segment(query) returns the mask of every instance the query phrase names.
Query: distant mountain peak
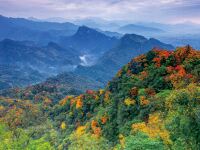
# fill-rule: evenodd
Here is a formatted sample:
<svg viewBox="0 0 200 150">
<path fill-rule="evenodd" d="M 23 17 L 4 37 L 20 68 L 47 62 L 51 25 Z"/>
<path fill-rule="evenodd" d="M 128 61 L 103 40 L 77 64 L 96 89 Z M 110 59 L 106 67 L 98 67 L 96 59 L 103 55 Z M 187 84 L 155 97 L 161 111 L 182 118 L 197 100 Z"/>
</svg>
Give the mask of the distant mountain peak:
<svg viewBox="0 0 200 150">
<path fill-rule="evenodd" d="M 10 39 L 5 39 L 0 42 L 1 43 L 4 45 L 21 45 L 21 42 Z"/>
<path fill-rule="evenodd" d="M 80 26 L 75 34 L 71 36 L 61 38 L 59 44 L 64 47 L 69 47 L 74 49 L 78 51 L 84 55 L 85 54 L 90 54 L 101 55 L 106 51 L 112 48 L 118 41 L 118 39 L 117 38 L 108 36 L 92 28 L 90 28 L 86 26 Z"/>
<path fill-rule="evenodd" d="M 57 43 L 53 42 L 49 42 L 47 46 L 50 47 L 57 49 L 60 49 L 61 48 Z"/>
<path fill-rule="evenodd" d="M 125 34 L 121 39 L 121 41 L 127 41 L 125 42 L 129 41 L 142 42 L 144 42 L 148 40 L 148 39 L 143 36 L 135 34 Z"/>
<path fill-rule="evenodd" d="M 158 28 L 146 26 L 134 24 L 130 24 L 123 26 L 119 28 L 119 32 L 120 31 L 124 33 L 146 33 L 144 32 L 157 33 L 155 32 L 159 33 L 164 32 L 164 31 Z"/>
<path fill-rule="evenodd" d="M 100 34 L 102 34 L 103 36 L 103 34 L 99 32 L 94 29 L 90 28 L 86 26 L 80 26 L 77 31 L 76 34 L 77 35 L 79 36 L 84 35 L 84 36 L 87 35 Z"/>
<path fill-rule="evenodd" d="M 87 26 L 83 25 L 79 27 L 79 30 L 91 30 L 93 29 Z"/>
<path fill-rule="evenodd" d="M 9 39 L 5 38 L 7 39 L 2 40 L 2 42 L 14 42 L 14 40 Z"/>
</svg>

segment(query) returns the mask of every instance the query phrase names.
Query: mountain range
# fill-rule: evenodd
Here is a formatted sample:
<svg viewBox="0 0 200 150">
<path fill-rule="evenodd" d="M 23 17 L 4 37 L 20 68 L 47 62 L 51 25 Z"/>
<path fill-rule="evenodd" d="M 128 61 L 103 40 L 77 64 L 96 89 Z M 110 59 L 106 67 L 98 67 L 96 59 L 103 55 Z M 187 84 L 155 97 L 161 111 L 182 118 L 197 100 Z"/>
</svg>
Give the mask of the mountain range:
<svg viewBox="0 0 200 150">
<path fill-rule="evenodd" d="M 170 43 L 189 43 L 198 44 L 198 32 L 194 38 L 194 31 L 189 35 L 193 38 L 188 40 L 189 36 L 183 41 L 178 41 L 176 33 L 182 32 L 187 33 L 192 26 L 197 29 L 195 25 L 187 25 L 182 28 L 182 24 L 170 26 L 152 23 L 148 25 L 127 23 L 122 24 L 110 23 L 104 20 L 82 20 L 76 21 L 80 26 L 70 23 L 63 23 L 47 22 L 33 18 L 26 19 L 20 18 L 11 18 L 0 16 L 0 150 L 108 150 L 200 150 L 200 51 L 196 50 L 189 45 L 175 48 L 173 45 L 162 42 L 157 39 L 164 39 Z M 58 20 L 62 21 L 62 18 L 50 18 L 51 21 Z M 169 39 L 173 32 L 175 38 Z M 88 26 L 80 25 L 84 21 Z M 183 40 L 184 34 L 178 34 Z M 151 38 L 159 34 L 158 38 Z M 98 28 L 107 28 L 104 31 Z M 114 30 L 106 30 L 109 28 Z"/>
<path fill-rule="evenodd" d="M 118 31 L 121 33 L 132 33 L 144 35 L 152 36 L 164 33 L 165 31 L 159 28 L 145 26 L 134 24 L 127 24 L 129 25 L 125 25 L 119 28 Z"/>
<path fill-rule="evenodd" d="M 183 46 L 188 44 L 192 45 L 195 49 L 200 49 L 199 40 L 200 42 L 199 34 L 200 36 L 200 28 L 199 24 L 196 24 L 192 22 L 186 22 L 174 24 L 170 23 L 166 23 L 148 22 L 133 22 L 121 20 L 113 20 L 111 21 L 105 20 L 98 18 L 86 18 L 86 19 L 71 21 L 80 25 L 86 25 L 93 28 L 98 28 L 102 30 L 106 30 L 123 34 L 129 33 L 130 34 L 137 34 L 145 36 L 150 38 L 153 37 L 162 41 L 163 42 L 171 44 L 175 46 Z"/>
<path fill-rule="evenodd" d="M 106 35 L 91 28 L 85 26 L 81 26 L 75 34 L 71 36 L 67 37 L 63 37 L 59 42 L 60 45 L 64 47 L 70 47 L 80 51 L 81 53 L 86 54 L 100 55 L 107 51 L 113 47 L 115 46 L 118 41 L 119 40 L 114 37 L 111 37 Z"/>
<path fill-rule="evenodd" d="M 103 30 L 106 35 L 110 36 L 121 37 L 121 34 L 129 33 L 130 34 L 137 34 L 142 35 L 148 37 L 153 37 L 162 41 L 166 43 L 169 43 L 175 46 L 183 46 L 187 44 L 194 45 L 195 48 L 198 49 L 200 48 L 199 44 L 199 34 L 200 36 L 199 29 L 200 29 L 199 25 L 191 22 L 187 22 L 176 24 L 168 24 L 152 22 L 138 22 L 132 23 L 132 22 L 116 20 L 112 21 L 104 20 L 97 18 L 91 18 L 80 20 L 67 20 L 63 18 L 52 18 L 48 19 L 40 20 L 36 18 L 30 18 L 26 19 L 22 18 L 15 18 L 7 17 L 0 15 L 0 40 L 7 38 L 14 40 L 27 41 L 34 41 L 38 44 L 45 45 L 52 41 L 56 42 L 63 36 L 71 36 L 77 32 L 79 26 L 87 26 L 96 30 Z"/>
<path fill-rule="evenodd" d="M 0 73 L 1 71 L 0 79 L 1 83 L 0 85 L 0 89 L 16 86 L 23 86 L 32 84 L 37 83 L 44 80 L 46 78 L 58 74 L 62 72 L 71 71 L 81 62 L 79 55 L 74 49 L 68 48 L 63 48 L 59 46 L 55 43 L 51 42 L 46 46 L 38 47 L 40 46 L 35 45 L 30 42 L 22 41 L 15 41 L 6 39 L 0 42 Z"/>
<path fill-rule="evenodd" d="M 7 92 L 5 96 L 0 96 L 0 135 L 1 143 L 0 147 L 2 150 L 8 147 L 11 149 L 45 149 L 49 150 L 54 149 L 85 150 L 89 149 L 96 150 L 108 150 L 112 149 L 121 150 L 162 150 L 166 149 L 179 150 L 184 149 L 198 150 L 200 147 L 200 120 L 199 116 L 200 110 L 199 96 L 200 92 L 200 51 L 196 50 L 189 46 L 185 46 L 169 51 L 168 50 L 155 48 L 145 53 L 133 58 L 118 71 L 113 78 L 106 84 L 105 88 L 97 90 L 89 90 L 79 95 L 72 95 L 64 91 L 69 89 L 64 85 L 73 85 L 73 75 L 66 76 L 66 75 L 49 79 L 45 84 L 40 84 L 23 89 L 16 89 Z M 85 79 L 81 78 L 75 86 L 81 86 Z M 144 38 L 138 36 L 137 41 L 143 42 Z M 69 93 L 75 93 L 74 91 Z"/>
<path fill-rule="evenodd" d="M 6 39 L 0 42 L 0 64 L 12 65 L 14 64 L 20 68 L 31 68 L 38 71 L 42 73 L 51 74 L 56 74 L 60 72 L 68 70 L 71 68 L 73 69 L 74 65 L 76 65 L 80 63 L 80 58 L 79 60 L 78 53 L 73 49 L 68 48 L 63 48 L 52 42 L 47 45 L 48 46 L 40 47 L 26 44 L 26 42 L 20 42 L 7 39 Z"/>
<path fill-rule="evenodd" d="M 24 41 L 33 41 L 37 43 L 37 44 L 44 45 L 48 43 L 49 42 L 56 41 L 61 36 L 66 36 L 73 35 L 77 30 L 78 28 L 79 27 L 71 23 L 66 22 L 64 23 L 47 22 L 41 21 L 34 21 L 22 18 L 10 18 L 2 16 L 0 16 L 0 40 L 7 39 L 17 40 Z"/>
<path fill-rule="evenodd" d="M 25 86 L 43 81 L 47 78 L 64 72 L 73 72 L 80 75 L 105 84 L 116 72 L 121 66 L 129 61 L 133 57 L 148 51 L 153 48 L 156 47 L 168 49 L 172 49 L 173 46 L 163 43 L 155 39 L 151 38 L 148 39 L 143 36 L 132 34 L 121 35 L 116 32 L 104 31 L 97 29 L 90 28 L 86 26 L 81 26 L 79 27 L 70 23 L 60 23 L 37 21 L 29 20 L 21 18 L 9 18 L 0 16 L 0 20 L 2 28 L 0 28 L 0 39 L 3 39 L 0 43 L 0 63 L 2 75 L 0 77 L 1 84 L 0 89 L 2 89 L 19 86 Z M 44 32 L 53 37 L 49 36 L 40 38 L 37 37 L 37 35 L 42 35 Z M 24 73 L 18 73 L 21 69 Z M 72 33 L 68 34 L 67 29 Z M 32 33 L 33 30 L 36 34 Z"/>
<path fill-rule="evenodd" d="M 125 64 L 133 57 L 137 56 L 146 52 L 153 48 L 161 48 L 170 50 L 173 49 L 173 46 L 168 44 L 163 43 L 157 40 L 152 38 L 148 39 L 143 36 L 138 35 L 134 34 L 125 34 L 120 40 L 116 46 L 104 54 L 99 60 L 96 64 L 90 67 L 78 66 L 75 71 L 75 72 L 84 76 L 90 77 L 94 78 L 94 79 L 105 83 L 106 82 L 112 78 L 119 68 L 120 68 Z"/>
</svg>

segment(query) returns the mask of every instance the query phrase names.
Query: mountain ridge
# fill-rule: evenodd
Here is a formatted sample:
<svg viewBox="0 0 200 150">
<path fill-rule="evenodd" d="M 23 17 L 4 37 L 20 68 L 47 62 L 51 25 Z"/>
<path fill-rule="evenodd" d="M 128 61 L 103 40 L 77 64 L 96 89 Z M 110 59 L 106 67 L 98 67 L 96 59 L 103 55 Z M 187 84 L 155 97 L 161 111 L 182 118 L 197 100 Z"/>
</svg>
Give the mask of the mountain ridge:
<svg viewBox="0 0 200 150">
<path fill-rule="evenodd" d="M 90 76 L 94 77 L 94 79 L 104 82 L 104 83 L 110 79 L 122 65 L 128 63 L 129 60 L 133 57 L 146 52 L 155 47 L 167 49 L 173 49 L 173 45 L 166 44 L 152 38 L 148 39 L 143 36 L 138 35 L 134 34 L 125 34 L 120 40 L 120 42 L 112 49 L 104 54 L 94 66 L 88 67 L 84 67 L 78 66 L 75 72 L 84 76 Z"/>
<path fill-rule="evenodd" d="M 118 41 L 116 38 L 107 36 L 106 35 L 91 28 L 84 26 L 82 26 L 78 28 L 77 32 L 73 35 L 69 37 L 65 37 L 61 38 L 59 44 L 64 47 L 68 47 L 68 46 L 80 51 L 83 53 L 96 54 L 101 54 L 113 47 L 117 42 Z"/>
<path fill-rule="evenodd" d="M 89 90 L 77 96 L 71 95 L 67 95 L 55 102 L 54 96 L 52 97 L 52 92 L 56 95 L 50 85 L 50 92 L 44 92 L 40 86 L 33 90 L 27 88 L 21 98 L 30 98 L 34 95 L 36 99 L 33 101 L 15 98 L 4 97 L 0 96 L 0 137 L 2 137 L 3 148 L 9 146 L 14 149 L 19 148 L 19 149 L 28 148 L 38 148 L 52 149 L 56 148 L 73 150 L 74 149 L 93 149 L 104 150 L 117 149 L 115 150 L 127 149 L 135 150 L 142 149 L 157 150 L 170 149 L 186 149 L 190 148 L 195 150 L 200 148 L 200 138 L 199 109 L 200 105 L 199 101 L 200 87 L 200 51 L 194 49 L 188 45 L 184 47 L 177 47 L 174 51 L 155 48 L 145 53 L 133 58 L 117 72 L 113 78 L 107 84 L 105 88 L 97 90 Z M 54 86 L 59 83 L 63 83 L 60 79 L 53 78 L 52 82 Z M 14 94 L 21 95 L 20 91 L 16 90 Z M 19 133 L 19 136 L 15 136 L 15 132 Z M 38 90 L 41 94 L 38 98 Z M 6 135 L 13 135 L 7 137 Z"/>
<path fill-rule="evenodd" d="M 9 88 L 9 84 L 15 86 L 24 86 L 37 82 L 41 81 L 48 77 L 66 71 L 70 71 L 74 69 L 81 61 L 79 57 L 79 53 L 74 50 L 70 48 L 63 48 L 56 44 L 52 42 L 45 46 L 40 47 L 31 42 L 15 41 L 8 39 L 4 39 L 6 40 L 0 41 L 0 60 L 1 72 L 0 81 L 5 82 L 6 86 L 2 86 Z M 0 89 L 2 88 L 0 84 Z"/>
<path fill-rule="evenodd" d="M 44 22 L 32 21 L 27 19 L 21 18 L 15 18 L 0 16 L 0 40 L 2 40 L 6 38 L 14 40 L 22 41 L 26 40 L 31 41 L 37 42 L 36 43 L 41 45 L 45 45 L 49 42 L 59 40 L 57 39 L 61 36 L 68 36 L 74 34 L 78 28 L 79 27 L 71 23 L 58 23 Z"/>
</svg>

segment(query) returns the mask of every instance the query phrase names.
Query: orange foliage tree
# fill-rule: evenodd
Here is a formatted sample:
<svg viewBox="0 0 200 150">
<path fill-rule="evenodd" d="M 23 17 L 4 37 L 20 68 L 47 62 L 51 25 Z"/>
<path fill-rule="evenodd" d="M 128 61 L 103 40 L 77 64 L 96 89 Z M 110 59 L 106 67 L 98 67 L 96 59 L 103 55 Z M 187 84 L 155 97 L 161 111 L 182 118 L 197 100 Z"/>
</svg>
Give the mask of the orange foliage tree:
<svg viewBox="0 0 200 150">
<path fill-rule="evenodd" d="M 101 128 L 99 126 L 98 122 L 94 120 L 92 120 L 91 125 L 92 130 L 94 134 L 96 137 L 100 137 L 101 133 Z"/>
<path fill-rule="evenodd" d="M 77 109 L 82 108 L 83 104 L 83 95 L 81 95 L 75 98 L 76 102 L 76 107 Z"/>
<path fill-rule="evenodd" d="M 148 99 L 147 100 L 145 96 L 140 96 L 140 105 L 145 106 L 149 104 L 150 102 Z"/>
<path fill-rule="evenodd" d="M 101 118 L 101 123 L 104 124 L 107 122 L 108 118 L 109 117 L 104 116 L 102 117 Z"/>
</svg>

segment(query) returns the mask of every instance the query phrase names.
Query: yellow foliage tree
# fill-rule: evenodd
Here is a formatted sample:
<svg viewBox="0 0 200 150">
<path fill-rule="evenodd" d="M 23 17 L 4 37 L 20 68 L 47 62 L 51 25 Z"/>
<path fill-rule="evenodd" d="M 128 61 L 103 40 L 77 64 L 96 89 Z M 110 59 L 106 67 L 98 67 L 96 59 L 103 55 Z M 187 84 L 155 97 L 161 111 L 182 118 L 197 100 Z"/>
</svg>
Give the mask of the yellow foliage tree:
<svg viewBox="0 0 200 150">
<path fill-rule="evenodd" d="M 104 90 L 102 89 L 101 90 L 100 88 L 99 93 L 101 96 L 104 92 Z"/>
<path fill-rule="evenodd" d="M 159 113 L 154 113 L 149 116 L 149 119 L 147 125 L 145 122 L 133 124 L 132 126 L 132 130 L 135 132 L 138 131 L 146 133 L 149 137 L 154 138 L 161 138 L 164 142 L 166 144 L 171 144 L 170 136 L 168 131 L 165 129 L 164 122 L 165 121 L 161 120 L 160 115 Z"/>
<path fill-rule="evenodd" d="M 66 104 L 67 100 L 65 97 L 64 99 L 63 99 L 59 101 L 59 105 L 64 106 Z"/>
<path fill-rule="evenodd" d="M 47 106 L 51 104 L 52 102 L 52 100 L 47 97 L 45 97 L 44 100 L 44 105 Z"/>
<path fill-rule="evenodd" d="M 76 130 L 75 134 L 78 136 L 80 136 L 84 134 L 85 132 L 86 126 L 79 126 Z"/>
<path fill-rule="evenodd" d="M 134 105 L 136 101 L 135 100 L 130 98 L 126 98 L 124 101 L 125 105 L 130 106 L 130 105 Z"/>
<path fill-rule="evenodd" d="M 5 109 L 4 106 L 0 105 L 0 111 L 3 111 Z"/>
<path fill-rule="evenodd" d="M 107 104 L 108 103 L 110 99 L 110 93 L 111 95 L 110 91 L 106 91 L 105 93 L 104 100 Z"/>
<path fill-rule="evenodd" d="M 62 122 L 60 126 L 61 129 L 64 130 L 66 129 L 66 125 L 65 122 Z"/>
<path fill-rule="evenodd" d="M 94 95 L 94 98 L 97 102 L 99 100 L 99 96 L 98 95 Z"/>
<path fill-rule="evenodd" d="M 120 144 L 123 149 L 125 148 L 125 137 L 121 134 L 119 134 L 119 140 Z"/>
</svg>

